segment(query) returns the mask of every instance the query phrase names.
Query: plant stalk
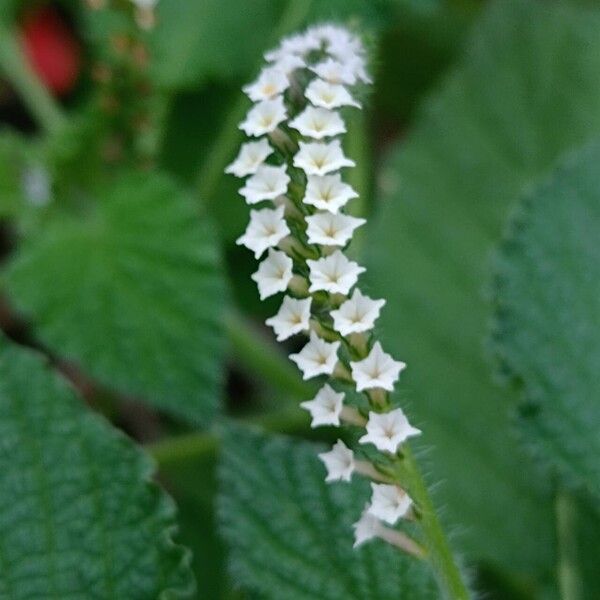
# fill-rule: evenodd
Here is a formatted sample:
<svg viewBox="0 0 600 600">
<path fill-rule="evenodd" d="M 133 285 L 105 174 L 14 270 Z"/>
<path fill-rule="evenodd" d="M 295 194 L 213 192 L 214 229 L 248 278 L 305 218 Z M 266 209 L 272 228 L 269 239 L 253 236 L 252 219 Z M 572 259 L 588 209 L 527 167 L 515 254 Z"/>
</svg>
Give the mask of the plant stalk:
<svg viewBox="0 0 600 600">
<path fill-rule="evenodd" d="M 0 71 L 18 94 L 32 115 L 43 128 L 49 133 L 53 133 L 60 129 L 65 122 L 65 117 L 61 109 L 30 67 L 25 58 L 17 34 L 6 25 L 0 24 Z"/>
</svg>

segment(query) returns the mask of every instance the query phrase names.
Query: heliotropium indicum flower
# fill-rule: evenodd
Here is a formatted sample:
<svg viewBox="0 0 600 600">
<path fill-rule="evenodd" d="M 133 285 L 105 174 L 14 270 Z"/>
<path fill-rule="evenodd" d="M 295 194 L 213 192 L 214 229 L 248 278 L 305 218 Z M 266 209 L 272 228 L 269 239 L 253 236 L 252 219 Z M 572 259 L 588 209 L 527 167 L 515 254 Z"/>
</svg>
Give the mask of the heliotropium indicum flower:
<svg viewBox="0 0 600 600">
<path fill-rule="evenodd" d="M 264 54 L 268 64 L 244 90 L 254 104 L 239 127 L 250 137 L 226 171 L 234 176 L 247 178 L 239 191 L 248 204 L 260 206 L 250 212 L 250 223 L 237 243 L 248 247 L 258 259 L 266 253 L 253 277 L 261 299 L 285 292 L 278 311 L 266 321 L 280 342 L 298 334 L 310 337 L 300 351 L 290 356 L 306 379 L 321 378 L 324 382 L 316 396 L 300 405 L 310 413 L 312 426 L 348 426 L 362 429 L 358 448 L 351 449 L 339 440 L 330 451 L 318 455 L 326 468 L 326 481 L 349 481 L 354 473 L 372 480 L 372 498 L 355 526 L 355 547 L 377 537 L 418 555 L 420 546 L 395 528 L 402 517 L 406 517 L 412 504 L 411 496 L 390 476 L 389 461 L 402 459 L 401 445 L 421 431 L 411 426 L 403 411 L 393 405 L 391 394 L 405 364 L 386 353 L 371 333 L 386 301 L 365 296 L 357 286 L 364 268 L 343 253 L 356 231 L 366 219 L 347 213 L 358 193 L 344 179 L 342 171 L 356 165 L 345 153 L 343 138 L 351 112 L 360 109 L 365 85 L 370 82 L 366 54 L 360 38 L 344 28 L 325 23 L 284 39 L 278 47 Z"/>
</svg>

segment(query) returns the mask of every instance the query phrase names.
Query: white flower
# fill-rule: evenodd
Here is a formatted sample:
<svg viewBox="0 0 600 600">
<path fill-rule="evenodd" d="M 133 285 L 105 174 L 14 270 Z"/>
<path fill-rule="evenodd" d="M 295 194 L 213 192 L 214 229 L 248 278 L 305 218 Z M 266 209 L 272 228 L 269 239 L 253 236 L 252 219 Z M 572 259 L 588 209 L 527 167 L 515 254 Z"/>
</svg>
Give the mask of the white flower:
<svg viewBox="0 0 600 600">
<path fill-rule="evenodd" d="M 251 100 L 256 102 L 271 99 L 278 95 L 283 93 L 290 85 L 288 78 L 285 72 L 274 66 L 263 69 L 256 80 L 252 83 L 243 87 L 243 91 L 248 95 Z"/>
<path fill-rule="evenodd" d="M 309 323 L 312 298 L 302 299 L 295 299 L 285 295 L 282 304 L 277 314 L 273 317 L 266 320 L 266 324 L 273 328 L 278 341 L 282 341 L 296 334 L 309 329 Z"/>
<path fill-rule="evenodd" d="M 267 139 L 264 138 L 258 141 L 250 142 L 243 144 L 238 155 L 234 161 L 226 167 L 225 172 L 232 174 L 238 177 L 243 177 L 255 173 L 259 167 L 264 163 L 265 159 L 274 152 Z"/>
<path fill-rule="evenodd" d="M 321 375 L 331 375 L 336 367 L 337 361 L 337 352 L 340 346 L 340 342 L 329 343 L 320 338 L 312 331 L 310 335 L 310 340 L 299 353 L 290 355 L 290 359 L 296 363 L 303 373 L 303 379 L 306 380 Z"/>
<path fill-rule="evenodd" d="M 360 333 L 372 329 L 376 320 L 379 316 L 381 308 L 385 305 L 386 300 L 374 300 L 362 294 L 359 289 L 355 289 L 352 297 L 344 302 L 337 310 L 330 311 L 334 321 L 334 328 L 344 336 L 354 333 Z"/>
<path fill-rule="evenodd" d="M 310 280 L 311 284 L 308 291 L 312 292 L 322 290 L 332 293 L 336 293 L 347 294 L 357 280 L 359 275 L 367 269 L 350 260 L 339 250 L 326 257 L 315 260 L 306 260 L 310 270 Z"/>
<path fill-rule="evenodd" d="M 263 300 L 277 293 L 285 291 L 293 276 L 292 270 L 293 262 L 291 258 L 281 251 L 269 249 L 267 258 L 261 262 L 258 269 L 251 277 L 257 283 L 259 291 L 260 299 Z"/>
<path fill-rule="evenodd" d="M 332 213 L 337 213 L 339 209 L 346 205 L 349 200 L 358 197 L 358 195 L 351 186 L 346 183 L 342 182 L 340 174 L 321 176 L 309 175 L 305 194 L 303 202 L 322 210 L 327 210 Z"/>
<path fill-rule="evenodd" d="M 340 415 L 343 407 L 344 393 L 338 393 L 326 383 L 319 391 L 313 400 L 303 402 L 299 405 L 310 412 L 312 418 L 311 427 L 313 428 L 324 425 L 329 425 L 340 426 Z"/>
<path fill-rule="evenodd" d="M 345 124 L 339 114 L 324 108 L 319 107 L 307 106 L 302 113 L 301 113 L 289 123 L 291 127 L 299 131 L 303 136 L 318 139 L 322 139 L 326 137 L 331 137 L 346 132 Z"/>
<path fill-rule="evenodd" d="M 291 179 L 287 173 L 285 165 L 277 166 L 265 165 L 261 165 L 257 170 L 246 182 L 245 186 L 238 191 L 245 199 L 248 204 L 255 204 L 264 200 L 272 200 L 286 193 L 288 185 Z"/>
<path fill-rule="evenodd" d="M 356 384 L 356 389 L 360 392 L 366 389 L 381 388 L 388 391 L 393 391 L 394 385 L 398 378 L 400 373 L 406 366 L 405 362 L 396 361 L 388 354 L 383 351 L 380 343 L 376 342 L 368 355 L 364 360 L 350 363 L 352 371 L 352 376 Z"/>
<path fill-rule="evenodd" d="M 355 467 L 354 460 L 354 452 L 346 446 L 343 441 L 338 440 L 331 451 L 318 454 L 319 457 L 324 464 L 327 470 L 326 482 L 339 481 L 350 481 Z"/>
<path fill-rule="evenodd" d="M 355 541 L 353 547 L 355 548 L 370 540 L 379 536 L 382 531 L 383 526 L 378 519 L 369 513 L 369 505 L 367 504 L 359 520 L 355 523 L 353 525 L 355 537 Z"/>
<path fill-rule="evenodd" d="M 327 143 L 311 142 L 313 143 L 299 142 L 300 150 L 295 154 L 293 165 L 304 170 L 307 175 L 325 175 L 333 171 L 336 171 L 343 167 L 351 167 L 356 166 L 354 162 L 344 156 L 339 139 Z"/>
<path fill-rule="evenodd" d="M 330 58 L 309 68 L 322 79 L 335 84 L 341 84 L 354 85 L 357 79 L 353 67 Z"/>
<path fill-rule="evenodd" d="M 245 120 L 239 126 L 247 135 L 258 137 L 275 130 L 279 124 L 287 118 L 287 111 L 282 96 L 278 96 L 270 100 L 263 100 L 251 108 L 247 115 Z"/>
<path fill-rule="evenodd" d="M 366 427 L 367 433 L 358 440 L 363 444 L 372 443 L 378 450 L 396 453 L 398 446 L 410 437 L 418 435 L 422 432 L 411 426 L 402 410 L 398 408 L 387 413 L 378 413 L 370 412 L 368 421 Z"/>
<path fill-rule="evenodd" d="M 296 69 L 302 68 L 306 67 L 306 63 L 300 56 L 292 54 L 286 54 L 277 60 L 273 65 L 275 67 L 286 74 L 289 78 Z"/>
<path fill-rule="evenodd" d="M 314 244 L 332 246 L 345 246 L 352 237 L 354 230 L 365 223 L 366 219 L 352 217 L 341 213 L 333 214 L 329 212 L 322 212 L 306 217 L 308 242 Z"/>
<path fill-rule="evenodd" d="M 241 237 L 237 239 L 236 244 L 245 246 L 254 252 L 255 258 L 259 258 L 268 248 L 275 247 L 285 237 L 290 233 L 290 231 L 283 216 L 285 208 L 281 206 L 275 209 L 250 210 L 250 222 L 245 232 Z"/>
<path fill-rule="evenodd" d="M 381 484 L 371 483 L 372 493 L 371 504 L 368 510 L 369 514 L 391 525 L 395 524 L 399 518 L 404 517 L 408 511 L 412 503 L 411 499 L 406 492 L 395 485 Z"/>
<path fill-rule="evenodd" d="M 264 54 L 265 59 L 270 62 L 277 61 L 289 55 L 303 55 L 311 51 L 319 48 L 320 44 L 320 40 L 309 32 L 302 34 L 296 34 L 287 37 L 282 40 L 278 47 Z"/>
<path fill-rule="evenodd" d="M 367 84 L 372 83 L 372 79 L 368 74 L 366 68 L 366 61 L 363 57 L 356 54 L 353 54 L 344 60 L 344 66 L 354 74 L 356 78 L 362 81 Z"/>
<path fill-rule="evenodd" d="M 333 109 L 345 106 L 353 106 L 361 109 L 361 105 L 355 100 L 352 97 L 348 91 L 343 85 L 330 83 L 319 78 L 315 78 L 310 82 L 305 91 L 305 96 L 313 105 L 327 109 Z"/>
</svg>

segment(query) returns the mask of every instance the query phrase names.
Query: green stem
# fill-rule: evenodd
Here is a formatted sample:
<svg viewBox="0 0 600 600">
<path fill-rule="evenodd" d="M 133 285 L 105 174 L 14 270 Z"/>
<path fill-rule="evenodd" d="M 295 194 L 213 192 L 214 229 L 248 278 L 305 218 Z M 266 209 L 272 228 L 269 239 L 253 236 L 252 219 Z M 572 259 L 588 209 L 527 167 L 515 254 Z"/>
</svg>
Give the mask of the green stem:
<svg viewBox="0 0 600 600">
<path fill-rule="evenodd" d="M 48 133 L 52 133 L 59 129 L 65 122 L 65 118 L 60 107 L 39 80 L 25 59 L 17 35 L 5 25 L 0 25 L 0 70 L 21 98 L 31 113 L 38 122 Z"/>
<path fill-rule="evenodd" d="M 226 318 L 225 325 L 228 337 L 237 363 L 254 376 L 259 376 L 284 395 L 284 400 L 306 400 L 311 395 L 314 386 L 309 385 L 302 381 L 298 371 L 281 351 L 261 334 L 253 324 L 236 312 L 230 312 Z"/>
<path fill-rule="evenodd" d="M 398 471 L 398 482 L 409 489 L 411 496 L 420 512 L 420 522 L 424 536 L 427 557 L 436 576 L 440 589 L 447 600 L 469 600 L 471 596 L 446 538 L 424 480 L 409 448 L 406 444 L 403 448 L 403 454 Z"/>
<path fill-rule="evenodd" d="M 236 148 L 240 141 L 241 136 L 238 125 L 242 120 L 248 108 L 248 99 L 240 93 L 229 110 L 219 136 L 212 146 L 199 173 L 196 186 L 198 194 L 202 201 L 208 204 L 215 198 L 215 192 L 226 166 L 233 158 Z M 312 0 L 290 0 L 276 28 L 270 41 L 273 46 L 282 37 L 299 26 L 307 16 Z"/>
<path fill-rule="evenodd" d="M 360 196 L 349 203 L 349 213 L 356 217 L 367 218 L 370 213 L 372 190 L 371 185 L 372 177 L 371 150 L 369 144 L 368 125 L 367 116 L 363 110 L 353 110 L 352 117 L 348 120 L 347 147 L 347 153 L 356 162 L 356 166 L 347 172 L 346 179 Z M 354 258 L 360 258 L 364 251 L 366 232 L 364 226 L 355 232 L 352 242 L 347 253 Z"/>
<path fill-rule="evenodd" d="M 578 555 L 577 539 L 578 517 L 576 505 L 572 498 L 565 491 L 558 491 L 555 502 L 559 554 L 558 577 L 562 600 L 579 600 L 585 596 L 582 587 L 582 579 L 578 567 L 577 553 Z"/>
<path fill-rule="evenodd" d="M 146 448 L 158 463 L 161 468 L 174 464 L 189 461 L 199 457 L 213 454 L 218 450 L 219 438 L 215 432 L 194 432 L 192 433 L 165 439 L 150 445 Z M 307 415 L 296 406 L 295 406 L 241 420 L 246 423 L 256 425 L 267 430 L 282 433 L 291 433 L 306 429 L 309 421 Z"/>
</svg>

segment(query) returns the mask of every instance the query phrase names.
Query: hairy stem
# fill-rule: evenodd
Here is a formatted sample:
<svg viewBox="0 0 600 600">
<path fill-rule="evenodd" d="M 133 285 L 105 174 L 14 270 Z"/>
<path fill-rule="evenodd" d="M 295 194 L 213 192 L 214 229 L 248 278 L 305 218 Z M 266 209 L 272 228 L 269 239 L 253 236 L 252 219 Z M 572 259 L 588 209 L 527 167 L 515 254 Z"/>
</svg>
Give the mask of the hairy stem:
<svg viewBox="0 0 600 600">
<path fill-rule="evenodd" d="M 18 94 L 32 115 L 37 121 L 48 133 L 52 133 L 61 128 L 65 120 L 61 109 L 30 67 L 23 54 L 17 35 L 5 25 L 0 24 L 0 71 Z"/>
<path fill-rule="evenodd" d="M 240 94 L 231 107 L 221 128 L 220 134 L 212 146 L 199 173 L 196 186 L 199 196 L 203 202 L 210 203 L 215 196 L 215 192 L 227 163 L 231 161 L 241 137 L 238 127 L 248 108 L 248 99 Z M 271 40 L 274 45 L 282 37 L 299 26 L 307 16 L 312 0 L 290 0 L 274 32 Z"/>
<path fill-rule="evenodd" d="M 411 496 L 419 510 L 419 520 L 422 530 L 428 559 L 435 574 L 441 591 L 447 600 L 468 600 L 471 596 L 460 569 L 451 550 L 441 525 L 426 485 L 409 447 L 406 444 L 403 448 L 403 455 L 398 468 L 398 483 L 409 488 Z"/>
</svg>

